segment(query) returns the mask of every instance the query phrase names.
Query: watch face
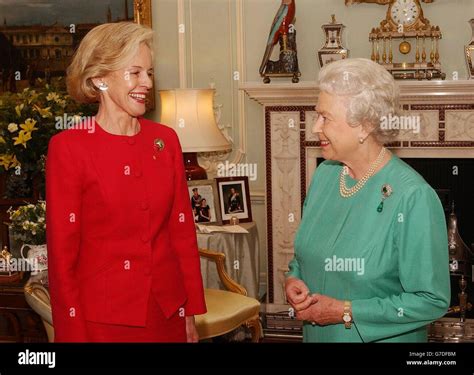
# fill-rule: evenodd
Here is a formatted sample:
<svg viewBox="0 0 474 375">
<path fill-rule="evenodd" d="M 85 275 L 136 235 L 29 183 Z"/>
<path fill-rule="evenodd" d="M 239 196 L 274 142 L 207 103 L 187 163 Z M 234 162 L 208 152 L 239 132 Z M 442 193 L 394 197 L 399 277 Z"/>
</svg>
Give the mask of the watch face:
<svg viewBox="0 0 474 375">
<path fill-rule="evenodd" d="M 345 322 L 350 322 L 351 320 L 351 319 L 350 315 L 346 314 L 343 316 L 344 323 Z"/>
<path fill-rule="evenodd" d="M 401 24 L 405 26 L 409 26 L 415 23 L 420 15 L 420 10 L 415 0 L 397 0 L 392 4 L 391 11 L 391 17 L 393 21 L 397 26 Z"/>
</svg>

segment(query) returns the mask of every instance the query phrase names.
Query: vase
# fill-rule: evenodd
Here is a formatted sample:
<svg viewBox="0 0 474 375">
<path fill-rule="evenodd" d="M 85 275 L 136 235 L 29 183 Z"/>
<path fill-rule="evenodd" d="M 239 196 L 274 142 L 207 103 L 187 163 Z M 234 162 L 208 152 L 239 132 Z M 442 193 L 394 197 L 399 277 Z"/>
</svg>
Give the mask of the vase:
<svg viewBox="0 0 474 375">
<path fill-rule="evenodd" d="M 472 33 L 472 37 L 470 43 L 466 46 L 465 47 L 465 52 L 466 60 L 468 67 L 468 71 L 469 79 L 474 79 L 474 18 L 469 21 L 471 27 Z"/>
<path fill-rule="evenodd" d="M 27 262 L 29 270 L 31 270 L 31 275 L 37 275 L 41 272 L 47 270 L 48 266 L 47 253 L 47 245 L 45 244 L 39 245 L 35 245 L 23 244 L 20 251 L 21 257 Z M 27 251 L 27 255 L 25 258 L 24 250 L 30 248 Z"/>
</svg>

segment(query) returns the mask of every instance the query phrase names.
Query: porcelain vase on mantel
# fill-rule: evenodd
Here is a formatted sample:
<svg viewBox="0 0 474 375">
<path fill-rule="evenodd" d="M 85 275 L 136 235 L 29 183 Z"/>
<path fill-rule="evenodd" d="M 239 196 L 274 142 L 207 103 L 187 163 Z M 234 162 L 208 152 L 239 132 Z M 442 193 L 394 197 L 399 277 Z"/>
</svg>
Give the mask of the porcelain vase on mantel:
<svg viewBox="0 0 474 375">
<path fill-rule="evenodd" d="M 472 37 L 470 43 L 465 47 L 465 51 L 466 59 L 468 67 L 468 71 L 469 79 L 474 79 L 474 18 L 469 21 L 471 27 L 472 33 Z"/>
</svg>

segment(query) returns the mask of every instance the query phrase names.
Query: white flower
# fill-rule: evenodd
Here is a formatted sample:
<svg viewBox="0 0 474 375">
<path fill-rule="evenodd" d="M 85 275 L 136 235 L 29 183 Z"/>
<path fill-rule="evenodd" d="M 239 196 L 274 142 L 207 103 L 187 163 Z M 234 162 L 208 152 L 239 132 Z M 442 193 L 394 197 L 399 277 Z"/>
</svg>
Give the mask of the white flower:
<svg viewBox="0 0 474 375">
<path fill-rule="evenodd" d="M 14 123 L 10 123 L 8 126 L 8 130 L 12 133 L 18 130 L 18 125 Z"/>
</svg>

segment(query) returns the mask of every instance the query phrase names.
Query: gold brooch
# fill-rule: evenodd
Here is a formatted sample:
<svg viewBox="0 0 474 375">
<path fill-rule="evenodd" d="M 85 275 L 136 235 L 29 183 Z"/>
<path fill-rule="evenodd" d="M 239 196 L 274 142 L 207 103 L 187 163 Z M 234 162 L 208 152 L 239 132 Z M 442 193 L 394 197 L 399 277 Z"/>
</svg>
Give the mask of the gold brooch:
<svg viewBox="0 0 474 375">
<path fill-rule="evenodd" d="M 154 140 L 154 144 L 155 148 L 159 151 L 162 151 L 164 149 L 165 145 L 164 141 L 161 139 L 156 139 Z"/>
</svg>

